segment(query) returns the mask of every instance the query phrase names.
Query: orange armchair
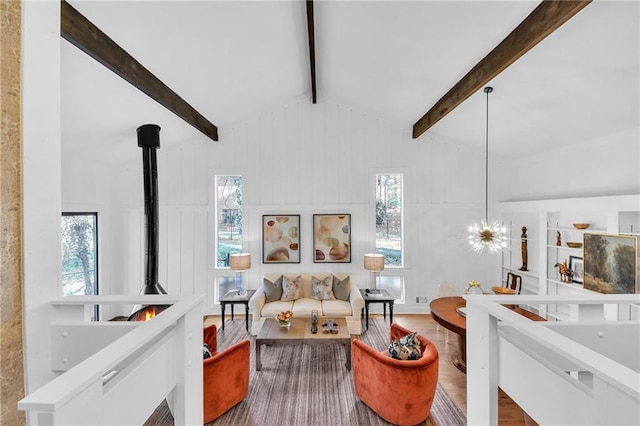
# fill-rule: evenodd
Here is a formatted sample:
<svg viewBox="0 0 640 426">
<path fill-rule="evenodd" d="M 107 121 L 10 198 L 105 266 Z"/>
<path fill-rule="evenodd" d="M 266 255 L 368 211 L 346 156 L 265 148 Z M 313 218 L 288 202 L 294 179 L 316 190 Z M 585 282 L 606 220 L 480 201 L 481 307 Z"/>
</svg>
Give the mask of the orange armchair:
<svg viewBox="0 0 640 426">
<path fill-rule="evenodd" d="M 439 367 L 439 354 L 434 344 L 422 336 L 418 335 L 421 345 L 421 358 L 417 360 L 400 360 L 391 358 L 387 350 L 379 352 L 357 339 L 352 341 L 354 382 L 357 397 L 381 417 L 391 423 L 399 425 L 415 425 L 424 421 L 428 417 L 435 396 Z M 410 333 L 410 331 L 396 324 L 391 324 L 390 341 L 393 342 Z"/>
<path fill-rule="evenodd" d="M 245 340 L 235 344 L 221 352 L 217 352 L 217 327 L 213 325 L 203 329 L 203 341 L 209 345 L 212 357 L 203 360 L 203 419 L 205 424 L 219 417 L 247 397 L 248 392 L 250 364 L 250 340 Z"/>
</svg>

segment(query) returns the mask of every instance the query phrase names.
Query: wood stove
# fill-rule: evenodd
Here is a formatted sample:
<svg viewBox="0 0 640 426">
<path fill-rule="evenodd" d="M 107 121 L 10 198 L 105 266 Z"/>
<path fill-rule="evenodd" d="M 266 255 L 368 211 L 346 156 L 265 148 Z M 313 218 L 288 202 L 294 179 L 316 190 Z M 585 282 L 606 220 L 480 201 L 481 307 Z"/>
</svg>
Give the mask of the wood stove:
<svg viewBox="0 0 640 426">
<path fill-rule="evenodd" d="M 165 290 L 158 282 L 158 207 L 158 187 L 156 150 L 160 148 L 160 141 L 159 137 L 160 127 L 154 124 L 148 124 L 138 127 L 137 132 L 138 146 L 142 148 L 144 195 L 145 237 L 145 280 L 141 295 L 166 294 Z M 134 312 L 129 316 L 128 321 L 147 321 L 171 305 L 148 305 L 134 308 Z"/>
</svg>

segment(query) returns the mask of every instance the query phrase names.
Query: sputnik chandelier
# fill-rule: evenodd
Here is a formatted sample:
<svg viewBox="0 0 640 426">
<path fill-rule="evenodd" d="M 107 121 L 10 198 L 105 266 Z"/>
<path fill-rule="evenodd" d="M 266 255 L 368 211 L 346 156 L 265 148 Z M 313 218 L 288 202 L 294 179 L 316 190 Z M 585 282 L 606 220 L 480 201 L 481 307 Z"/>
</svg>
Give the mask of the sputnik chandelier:
<svg viewBox="0 0 640 426">
<path fill-rule="evenodd" d="M 507 245 L 506 228 L 502 226 L 496 221 L 489 222 L 488 217 L 488 166 L 489 162 L 488 139 L 488 124 L 489 120 L 488 103 L 489 95 L 494 89 L 488 86 L 483 89 L 486 94 L 486 124 L 485 147 L 485 217 L 479 224 L 475 223 L 469 227 L 469 234 L 468 239 L 472 250 L 478 253 L 482 253 L 486 251 L 489 253 L 497 253 L 504 249 Z"/>
</svg>

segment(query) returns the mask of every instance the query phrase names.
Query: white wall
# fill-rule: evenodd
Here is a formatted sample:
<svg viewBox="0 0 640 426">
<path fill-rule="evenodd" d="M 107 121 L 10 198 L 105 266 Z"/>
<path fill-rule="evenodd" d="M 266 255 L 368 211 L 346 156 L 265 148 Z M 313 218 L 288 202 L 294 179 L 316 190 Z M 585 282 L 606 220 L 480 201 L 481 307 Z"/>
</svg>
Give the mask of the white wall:
<svg viewBox="0 0 640 426">
<path fill-rule="evenodd" d="M 636 194 L 640 193 L 640 128 L 623 130 L 605 137 L 587 141 L 578 141 L 574 144 L 560 147 L 554 151 L 538 153 L 510 162 L 508 171 L 503 201 L 535 200 L 540 199 L 585 197 Z"/>
<path fill-rule="evenodd" d="M 326 101 L 313 105 L 304 97 L 220 129 L 220 143 L 201 140 L 173 142 L 170 134 L 160 132 L 161 146 L 158 155 L 160 214 L 160 283 L 171 293 L 206 293 L 209 312 L 219 311 L 212 303 L 215 277 L 232 273 L 214 268 L 213 179 L 216 174 L 242 174 L 245 236 L 244 250 L 252 253 L 253 266 L 249 273 L 249 288 L 256 288 L 263 273 L 274 271 L 348 271 L 356 274 L 359 287 L 366 287 L 369 277 L 362 265 L 363 254 L 374 249 L 374 177 L 376 172 L 402 172 L 405 176 L 405 268 L 387 269 L 382 273 L 403 275 L 406 285 L 406 306 L 397 306 L 397 311 L 428 311 L 428 305 L 415 305 L 416 296 L 435 297 L 439 282 L 453 282 L 461 291 L 472 278 L 490 285 L 499 257 L 471 255 L 466 244 L 466 229 L 471 222 L 484 216 L 484 153 L 444 140 L 429 138 L 412 140 L 410 131 L 373 114 Z M 101 282 L 104 293 L 137 293 L 142 283 L 143 265 L 142 248 L 142 173 L 141 154 L 132 128 L 131 147 L 124 161 L 111 162 L 107 151 L 93 154 L 92 158 L 101 158 L 100 173 L 86 172 L 90 165 L 80 156 L 72 155 L 74 141 L 65 141 L 64 152 L 63 208 L 72 210 L 76 206 L 100 211 Z M 312 214 L 323 212 L 346 212 L 352 214 L 352 264 L 314 264 L 312 258 Z M 278 213 L 301 214 L 301 264 L 265 265 L 261 263 L 261 215 Z"/>
<path fill-rule="evenodd" d="M 26 392 L 30 393 L 52 379 L 49 323 L 52 312 L 49 301 L 60 296 L 60 221 L 61 199 L 60 90 L 60 3 L 55 1 L 43 2 L 27 2 L 23 3 L 23 142 L 23 192 L 24 214 L 23 220 L 24 286 L 25 377 Z"/>
</svg>

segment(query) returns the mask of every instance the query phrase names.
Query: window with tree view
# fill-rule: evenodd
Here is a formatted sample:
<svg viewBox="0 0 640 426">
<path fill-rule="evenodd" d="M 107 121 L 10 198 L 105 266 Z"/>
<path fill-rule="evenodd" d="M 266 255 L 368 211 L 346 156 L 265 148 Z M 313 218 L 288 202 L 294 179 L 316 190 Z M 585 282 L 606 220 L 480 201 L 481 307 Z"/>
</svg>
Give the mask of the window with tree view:
<svg viewBox="0 0 640 426">
<path fill-rule="evenodd" d="M 97 256 L 97 213 L 62 213 L 61 226 L 62 280 L 62 286 L 63 296 L 74 295 L 98 295 Z"/>
<path fill-rule="evenodd" d="M 217 267 L 229 267 L 229 255 L 235 253 L 240 253 L 242 250 L 242 176 L 226 176 L 216 176 L 215 182 L 216 188 L 216 210 L 217 220 L 216 227 L 217 239 L 216 243 L 217 257 Z"/>
<path fill-rule="evenodd" d="M 390 266 L 402 267 L 403 263 L 403 217 L 402 213 L 403 203 L 403 174 L 376 174 L 376 202 L 375 206 L 376 220 L 376 252 L 385 255 L 385 267 Z"/>
</svg>

